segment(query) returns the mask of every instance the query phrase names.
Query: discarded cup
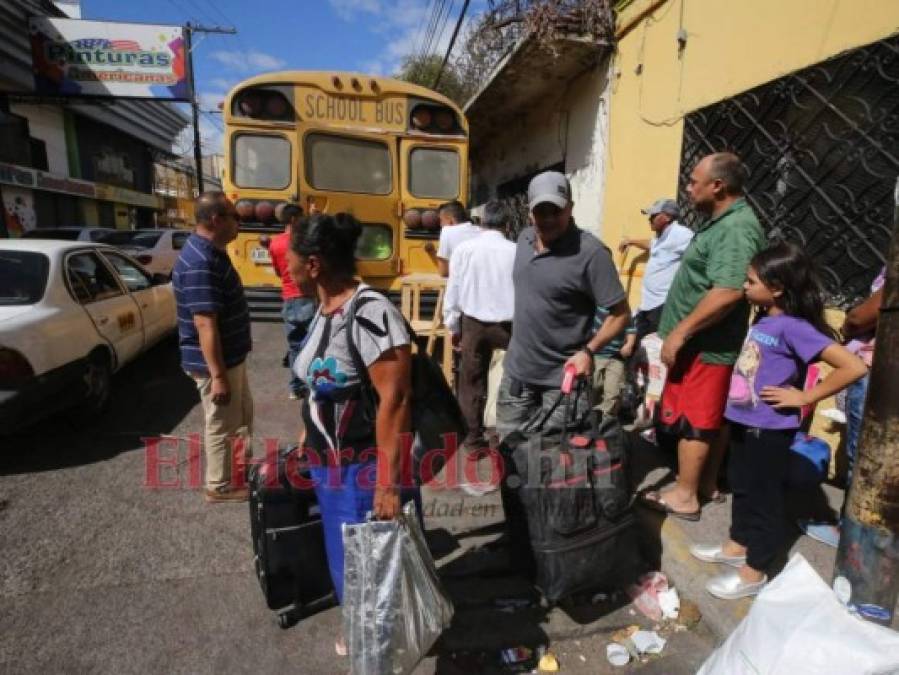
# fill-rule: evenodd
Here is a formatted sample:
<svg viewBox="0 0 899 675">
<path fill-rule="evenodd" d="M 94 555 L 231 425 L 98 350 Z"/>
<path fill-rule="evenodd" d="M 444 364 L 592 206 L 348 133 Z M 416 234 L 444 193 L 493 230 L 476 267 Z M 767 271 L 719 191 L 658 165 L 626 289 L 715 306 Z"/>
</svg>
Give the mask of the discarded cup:
<svg viewBox="0 0 899 675">
<path fill-rule="evenodd" d="M 619 667 L 627 665 L 630 660 L 630 655 L 627 649 L 623 646 L 617 643 L 612 643 L 607 645 L 606 652 L 607 660 L 614 666 Z"/>
<path fill-rule="evenodd" d="M 642 630 L 636 632 L 631 636 L 631 640 L 639 653 L 644 654 L 659 654 L 665 648 L 666 640 L 658 635 L 655 631 L 648 631 Z"/>
</svg>

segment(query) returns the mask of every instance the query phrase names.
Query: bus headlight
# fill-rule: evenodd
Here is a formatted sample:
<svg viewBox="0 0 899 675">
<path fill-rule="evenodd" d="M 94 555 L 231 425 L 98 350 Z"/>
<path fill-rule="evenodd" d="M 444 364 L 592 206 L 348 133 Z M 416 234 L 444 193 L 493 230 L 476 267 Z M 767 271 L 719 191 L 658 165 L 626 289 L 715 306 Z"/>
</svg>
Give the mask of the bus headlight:
<svg viewBox="0 0 899 675">
<path fill-rule="evenodd" d="M 258 221 L 265 223 L 271 221 L 274 217 L 274 208 L 270 201 L 260 201 L 255 206 L 255 215 Z"/>
<path fill-rule="evenodd" d="M 417 229 L 421 227 L 422 223 L 422 216 L 420 211 L 416 209 L 408 209 L 403 216 L 403 220 L 406 226 L 411 229 Z"/>
<path fill-rule="evenodd" d="M 235 208 L 241 221 L 248 221 L 253 218 L 255 211 L 255 206 L 251 201 L 245 200 L 241 200 L 236 203 Z"/>
<path fill-rule="evenodd" d="M 424 211 L 421 215 L 421 221 L 424 228 L 430 230 L 435 230 L 439 229 L 440 225 L 438 211 L 431 209 Z"/>
</svg>

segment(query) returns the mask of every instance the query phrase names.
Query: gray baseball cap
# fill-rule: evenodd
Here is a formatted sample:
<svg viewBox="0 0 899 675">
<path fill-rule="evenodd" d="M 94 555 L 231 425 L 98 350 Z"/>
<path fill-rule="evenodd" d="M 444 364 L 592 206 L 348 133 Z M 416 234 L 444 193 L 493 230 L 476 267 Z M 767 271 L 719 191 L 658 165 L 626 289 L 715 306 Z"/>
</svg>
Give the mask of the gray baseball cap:
<svg viewBox="0 0 899 675">
<path fill-rule="evenodd" d="M 648 207 L 640 210 L 642 213 L 649 216 L 654 216 L 660 213 L 665 213 L 675 218 L 679 217 L 679 208 L 675 200 L 667 198 L 659 198 Z"/>
<path fill-rule="evenodd" d="M 531 181 L 528 188 L 528 201 L 529 209 L 532 210 L 538 205 L 545 202 L 551 203 L 562 209 L 566 208 L 571 200 L 570 184 L 564 174 L 552 171 L 548 171 L 535 176 Z"/>
</svg>

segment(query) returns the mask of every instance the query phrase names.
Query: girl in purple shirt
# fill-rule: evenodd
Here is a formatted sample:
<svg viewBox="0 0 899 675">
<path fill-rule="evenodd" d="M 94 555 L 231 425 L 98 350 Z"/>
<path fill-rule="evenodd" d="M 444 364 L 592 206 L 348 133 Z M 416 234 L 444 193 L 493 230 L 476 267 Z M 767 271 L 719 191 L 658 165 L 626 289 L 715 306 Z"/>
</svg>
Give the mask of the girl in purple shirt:
<svg viewBox="0 0 899 675">
<path fill-rule="evenodd" d="M 757 594 L 767 581 L 766 573 L 782 543 L 783 489 L 791 443 L 801 422 L 800 408 L 814 404 L 844 388 L 865 374 L 865 363 L 836 342 L 835 334 L 825 321 L 821 288 L 811 259 L 797 246 L 781 242 L 755 255 L 748 268 L 744 289 L 746 298 L 757 310 L 757 319 L 750 328 L 734 370 L 725 415 L 731 425 L 731 453 L 728 479 L 733 492 L 731 536 L 724 544 L 694 545 L 690 551 L 698 559 L 735 568 L 711 579 L 705 586 L 712 595 L 726 600 Z M 807 364 L 820 359 L 834 368 L 831 373 L 807 392 L 801 390 Z"/>
</svg>

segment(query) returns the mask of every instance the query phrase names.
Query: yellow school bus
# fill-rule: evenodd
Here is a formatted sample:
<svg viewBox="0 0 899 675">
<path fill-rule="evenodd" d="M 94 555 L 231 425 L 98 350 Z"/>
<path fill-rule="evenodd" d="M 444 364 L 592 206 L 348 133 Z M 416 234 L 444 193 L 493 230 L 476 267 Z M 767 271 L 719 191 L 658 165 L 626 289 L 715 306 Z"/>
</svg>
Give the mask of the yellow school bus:
<svg viewBox="0 0 899 675">
<path fill-rule="evenodd" d="M 240 235 L 227 249 L 246 287 L 254 289 L 281 287 L 261 239 L 281 231 L 276 218 L 280 204 L 295 203 L 308 214 L 317 210 L 324 213 L 351 212 L 364 224 L 357 252 L 358 270 L 367 282 L 382 289 L 396 290 L 402 274 L 436 272 L 436 241 L 440 235 L 436 209 L 441 203 L 456 199 L 465 203 L 468 181 L 468 124 L 461 110 L 446 97 L 422 87 L 398 80 L 352 73 L 291 71 L 258 75 L 235 86 L 224 101 L 225 147 L 224 191 L 235 204 L 241 220 Z"/>
</svg>

